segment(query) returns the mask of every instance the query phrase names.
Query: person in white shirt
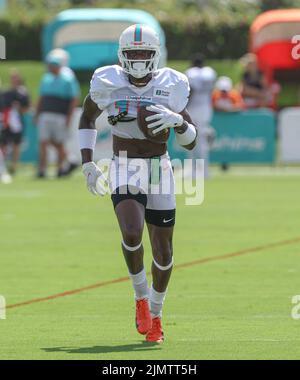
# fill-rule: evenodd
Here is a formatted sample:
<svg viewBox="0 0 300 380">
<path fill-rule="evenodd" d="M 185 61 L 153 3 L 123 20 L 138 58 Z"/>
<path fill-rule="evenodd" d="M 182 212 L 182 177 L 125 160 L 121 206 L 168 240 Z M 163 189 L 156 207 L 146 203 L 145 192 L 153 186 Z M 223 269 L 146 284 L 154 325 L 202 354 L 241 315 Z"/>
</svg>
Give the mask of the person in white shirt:
<svg viewBox="0 0 300 380">
<path fill-rule="evenodd" d="M 192 62 L 192 66 L 185 73 L 189 82 L 191 91 L 187 109 L 198 130 L 197 143 L 195 149 L 190 152 L 193 159 L 204 159 L 204 172 L 206 179 L 209 175 L 209 145 L 214 136 L 214 131 L 210 126 L 213 113 L 212 100 L 212 94 L 217 76 L 216 72 L 210 67 L 204 65 L 204 57 L 199 53 L 197 53 Z M 195 179 L 195 166 L 193 166 L 193 176 Z"/>
</svg>

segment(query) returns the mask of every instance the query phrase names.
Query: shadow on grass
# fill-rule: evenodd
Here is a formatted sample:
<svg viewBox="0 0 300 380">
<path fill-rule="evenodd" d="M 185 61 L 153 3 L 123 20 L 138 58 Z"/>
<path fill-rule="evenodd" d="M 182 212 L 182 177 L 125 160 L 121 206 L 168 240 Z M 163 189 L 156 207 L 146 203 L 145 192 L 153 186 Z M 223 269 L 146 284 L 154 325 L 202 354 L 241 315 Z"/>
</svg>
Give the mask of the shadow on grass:
<svg viewBox="0 0 300 380">
<path fill-rule="evenodd" d="M 46 352 L 62 352 L 70 354 L 98 354 L 102 353 L 123 352 L 137 352 L 152 351 L 156 351 L 161 349 L 160 345 L 156 343 L 146 342 L 136 344 L 120 345 L 103 346 L 81 347 L 74 348 L 72 347 L 60 347 L 40 348 Z"/>
</svg>

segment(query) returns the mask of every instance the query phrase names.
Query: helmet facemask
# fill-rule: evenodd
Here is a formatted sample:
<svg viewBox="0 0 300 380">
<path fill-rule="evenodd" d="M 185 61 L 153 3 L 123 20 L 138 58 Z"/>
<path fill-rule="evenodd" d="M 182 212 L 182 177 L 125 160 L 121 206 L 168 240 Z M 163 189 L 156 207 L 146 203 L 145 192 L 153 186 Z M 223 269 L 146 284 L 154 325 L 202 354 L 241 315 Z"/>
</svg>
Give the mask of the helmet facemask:
<svg viewBox="0 0 300 380">
<path fill-rule="evenodd" d="M 152 48 L 128 48 L 119 49 L 118 53 L 120 62 L 124 71 L 135 78 L 140 79 L 157 70 L 159 59 L 160 54 L 158 49 Z"/>
</svg>

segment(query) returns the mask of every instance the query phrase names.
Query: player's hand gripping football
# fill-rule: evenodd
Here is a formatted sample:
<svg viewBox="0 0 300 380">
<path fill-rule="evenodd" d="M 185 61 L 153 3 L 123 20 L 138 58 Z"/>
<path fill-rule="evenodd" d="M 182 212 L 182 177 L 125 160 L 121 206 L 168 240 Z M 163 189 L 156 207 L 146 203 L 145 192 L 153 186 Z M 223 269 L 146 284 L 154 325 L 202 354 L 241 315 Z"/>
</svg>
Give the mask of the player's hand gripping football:
<svg viewBox="0 0 300 380">
<path fill-rule="evenodd" d="M 106 188 L 105 187 L 107 184 L 107 180 L 102 172 L 98 166 L 93 162 L 89 162 L 84 164 L 83 163 L 82 170 L 84 175 L 85 175 L 87 183 L 87 187 L 90 192 L 94 195 L 97 195 L 104 196 L 106 192 Z"/>
<path fill-rule="evenodd" d="M 147 110 L 155 113 L 156 114 L 149 116 L 145 119 L 148 122 L 152 122 L 148 126 L 148 128 L 152 129 L 152 134 L 156 134 L 167 128 L 174 128 L 183 125 L 183 119 L 182 115 L 176 113 L 170 110 L 162 105 L 153 105 L 146 107 Z"/>
</svg>

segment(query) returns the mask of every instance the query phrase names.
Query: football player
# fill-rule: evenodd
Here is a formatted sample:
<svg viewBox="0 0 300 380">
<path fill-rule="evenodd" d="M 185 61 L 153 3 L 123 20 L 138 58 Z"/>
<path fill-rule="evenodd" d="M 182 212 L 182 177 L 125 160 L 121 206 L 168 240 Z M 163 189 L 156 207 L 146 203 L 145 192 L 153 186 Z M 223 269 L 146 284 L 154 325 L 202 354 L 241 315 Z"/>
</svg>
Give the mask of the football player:
<svg viewBox="0 0 300 380">
<path fill-rule="evenodd" d="M 90 91 L 84 102 L 79 128 L 79 143 L 82 157 L 83 169 L 88 189 L 94 194 L 105 194 L 104 184 L 106 180 L 101 170 L 93 161 L 93 151 L 95 147 L 97 132 L 95 128 L 95 121 L 103 110 L 107 110 L 112 128 L 114 154 L 109 175 L 109 183 L 113 205 L 122 236 L 122 249 L 135 292 L 136 308 L 136 326 L 139 333 L 146 335 L 146 341 L 161 343 L 164 338 L 161 320 L 163 305 L 173 265 L 173 253 L 172 240 L 175 221 L 175 201 L 173 173 L 166 145 L 153 142 L 146 138 L 139 128 L 137 122 L 137 113 L 141 105 L 149 104 L 146 109 L 155 113 L 146 118 L 149 129 L 155 134 L 169 128 L 174 128 L 177 142 L 190 151 L 195 145 L 197 132 L 186 109 L 190 88 L 185 75 L 169 68 L 158 69 L 160 54 L 160 43 L 158 35 L 150 27 L 142 25 L 131 25 L 120 36 L 118 53 L 120 64 L 98 68 L 91 79 Z M 169 181 L 170 191 L 166 194 L 159 193 L 155 194 L 149 193 L 137 182 L 133 187 L 130 182 L 135 170 L 134 161 L 138 158 L 146 164 L 143 169 L 149 183 L 155 182 L 157 186 Z M 152 248 L 152 286 L 148 288 L 143 259 L 144 252 L 142 242 L 144 222 L 146 222 Z M 126 164 L 120 154 L 125 151 L 128 157 Z M 157 163 L 160 164 L 155 176 L 153 168 L 158 167 Z"/>
<path fill-rule="evenodd" d="M 209 126 L 213 115 L 212 94 L 216 79 L 216 73 L 210 66 L 204 66 L 204 57 L 198 52 L 193 59 L 192 66 L 185 73 L 189 81 L 191 93 L 187 107 L 189 113 L 198 128 L 198 140 L 196 149 L 192 152 L 191 157 L 194 159 L 204 159 L 204 173 L 206 178 L 209 177 L 209 153 L 211 142 L 214 139 L 215 133 L 214 129 Z M 193 171 L 192 175 L 194 179 L 196 175 L 195 165 L 193 166 Z"/>
</svg>

